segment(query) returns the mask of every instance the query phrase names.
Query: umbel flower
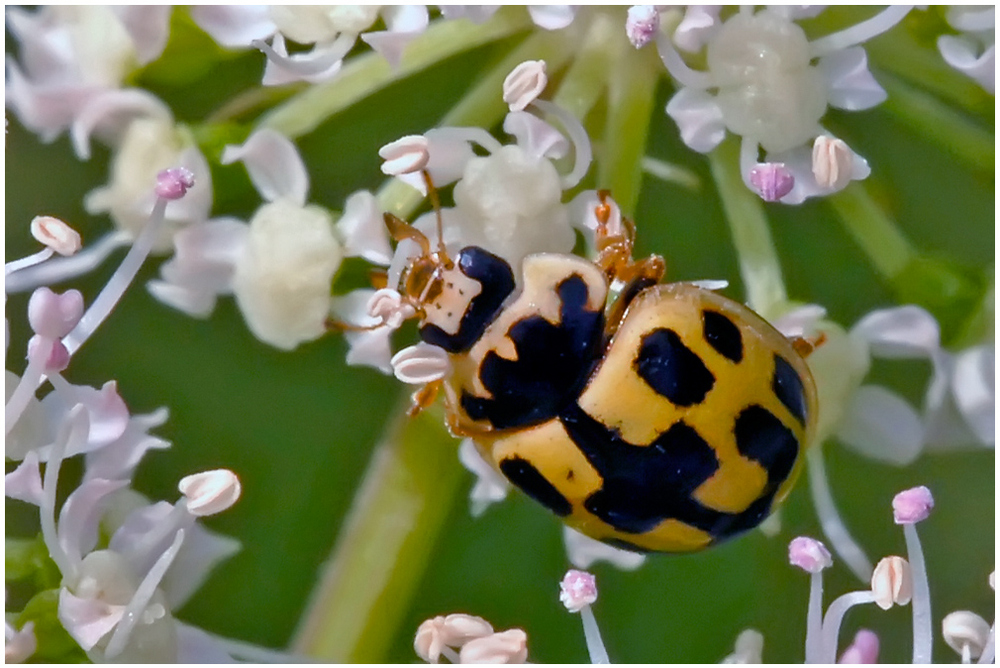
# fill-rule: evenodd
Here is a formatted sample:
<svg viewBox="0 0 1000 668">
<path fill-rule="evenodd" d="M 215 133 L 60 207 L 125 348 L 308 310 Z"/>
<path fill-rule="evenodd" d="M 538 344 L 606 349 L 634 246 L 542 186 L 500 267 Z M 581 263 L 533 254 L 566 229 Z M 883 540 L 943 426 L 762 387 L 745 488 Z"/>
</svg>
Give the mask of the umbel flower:
<svg viewBox="0 0 1000 668">
<path fill-rule="evenodd" d="M 288 661 L 307 657 L 339 661 L 523 662 L 572 661 L 991 661 L 995 645 L 986 578 L 995 557 L 991 496 L 995 439 L 993 198 L 995 9 L 879 7 L 504 7 L 200 6 L 8 9 L 7 302 L 7 661 Z M 636 221 L 636 256 L 663 255 L 669 280 L 694 282 L 748 304 L 787 336 L 808 339 L 820 403 L 819 435 L 784 513 L 730 544 L 680 558 L 627 552 L 564 529 L 480 457 L 473 440 L 452 438 L 438 404 L 407 419 L 409 393 L 451 371 L 442 349 L 415 341 L 413 307 L 398 290 L 400 274 L 421 247 L 415 237 L 390 245 L 385 214 L 411 222 L 436 247 L 481 246 L 518 268 L 536 252 L 595 257 L 598 209 L 612 229 Z M 891 495 L 918 480 L 928 484 L 897 496 L 893 509 L 904 540 L 884 529 Z M 568 625 L 556 596 L 585 628 Z M 824 602 L 821 589 L 848 594 Z"/>
</svg>

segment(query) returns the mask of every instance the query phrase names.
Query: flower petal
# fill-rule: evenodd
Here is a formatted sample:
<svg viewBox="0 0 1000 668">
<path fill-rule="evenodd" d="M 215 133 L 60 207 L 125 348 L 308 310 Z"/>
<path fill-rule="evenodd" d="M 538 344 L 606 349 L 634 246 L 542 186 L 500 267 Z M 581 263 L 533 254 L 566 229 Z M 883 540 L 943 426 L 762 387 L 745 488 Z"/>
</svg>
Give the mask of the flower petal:
<svg viewBox="0 0 1000 668">
<path fill-rule="evenodd" d="M 951 386 L 956 404 L 969 427 L 983 444 L 993 448 L 995 444 L 995 352 L 992 346 L 983 345 L 965 351 L 958 356 L 955 363 Z"/>
<path fill-rule="evenodd" d="M 826 80 L 829 104 L 835 107 L 852 111 L 867 109 L 876 106 L 887 99 L 887 94 L 874 78 L 868 67 L 866 50 L 862 47 L 856 46 L 846 49 L 836 51 L 820 59 L 818 65 L 819 70 Z"/>
<path fill-rule="evenodd" d="M 148 450 L 155 449 L 164 449 L 170 447 L 170 442 L 155 436 L 148 434 L 149 430 L 163 425 L 167 421 L 168 413 L 167 408 L 162 407 L 152 413 L 133 416 L 129 419 L 125 432 L 116 440 L 100 449 L 87 453 L 84 480 L 100 478 L 111 480 L 122 479 L 131 479 L 133 471 Z"/>
<path fill-rule="evenodd" d="M 82 160 L 90 159 L 90 136 L 95 133 L 104 141 L 114 146 L 118 144 L 128 125 L 134 118 L 141 117 L 159 118 L 166 122 L 172 122 L 172 115 L 169 108 L 155 96 L 141 89 L 122 89 L 107 91 L 89 98 L 74 117 L 71 129 L 71 136 L 76 156 Z"/>
<path fill-rule="evenodd" d="M 691 149 L 701 153 L 706 153 L 716 147 L 725 137 L 726 129 L 721 108 L 715 101 L 712 95 L 705 91 L 688 87 L 684 87 L 673 96 L 666 107 L 666 113 L 677 123 L 683 141 Z"/>
<path fill-rule="evenodd" d="M 558 159 L 567 155 L 569 150 L 569 143 L 565 136 L 549 124 L 531 113 L 520 111 L 515 111 L 507 114 L 503 124 L 504 131 L 516 137 L 518 145 L 530 155 L 540 158 Z"/>
<path fill-rule="evenodd" d="M 37 453 L 33 451 L 28 451 L 20 465 L 13 471 L 5 475 L 5 496 L 11 498 L 20 500 L 41 507 L 43 496 L 42 482 L 39 470 L 39 461 Z"/>
<path fill-rule="evenodd" d="M 914 409 L 899 396 L 880 386 L 868 385 L 859 388 L 853 397 L 837 433 L 838 440 L 861 454 L 876 460 L 900 466 L 913 462 L 919 455 L 924 444 L 925 432 L 921 419 Z"/>
<path fill-rule="evenodd" d="M 576 568 L 587 569 L 594 563 L 598 561 L 606 561 L 621 570 L 630 571 L 638 569 L 645 561 L 645 556 L 642 554 L 616 548 L 586 536 L 564 525 L 563 530 L 563 536 L 569 560 Z"/>
<path fill-rule="evenodd" d="M 283 35 L 279 32 L 274 35 L 271 47 L 275 53 L 284 60 L 284 64 L 273 60 L 273 54 L 269 54 L 262 81 L 264 86 L 276 86 L 301 81 L 312 83 L 321 83 L 330 80 L 339 73 L 343 63 L 343 58 L 353 45 L 353 39 L 339 39 L 329 44 L 317 44 L 311 51 L 288 56 Z"/>
<path fill-rule="evenodd" d="M 361 257 L 374 264 L 388 265 L 392 258 L 392 253 L 387 230 L 376 199 L 369 191 L 364 190 L 353 193 L 346 201 L 343 214 L 336 225 L 344 244 L 345 257 Z"/>
<path fill-rule="evenodd" d="M 305 206 L 309 185 L 308 172 L 295 144 L 282 134 L 267 128 L 255 132 L 240 146 L 226 146 L 221 159 L 222 164 L 230 164 L 237 161 L 243 162 L 254 185 L 264 199 L 272 203 L 280 198 L 286 198 L 300 206 Z"/>
<path fill-rule="evenodd" d="M 85 651 L 89 651 L 119 623 L 125 610 L 125 605 L 111 605 L 96 599 L 78 598 L 63 587 L 59 593 L 58 615 L 59 620 L 67 631 L 80 645 Z"/>
<path fill-rule="evenodd" d="M 851 336 L 867 342 L 873 356 L 892 359 L 929 358 L 940 349 L 940 330 L 937 322 L 931 314 L 922 308 L 913 305 L 873 311 L 857 322 L 850 332 Z"/>
<path fill-rule="evenodd" d="M 139 65 L 145 65 L 159 58 L 166 46 L 169 35 L 169 25 L 172 5 L 120 5 L 111 8 L 124 26 L 129 35 L 136 50 Z"/>
<path fill-rule="evenodd" d="M 689 5 L 686 9 L 684 16 L 674 32 L 673 40 L 679 49 L 691 53 L 699 52 L 722 24 L 718 17 L 722 6 L 710 5 Z"/>
<path fill-rule="evenodd" d="M 532 20 L 535 25 L 546 30 L 556 30 L 564 28 L 571 24 L 574 20 L 577 7 L 569 5 L 529 5 L 528 10 Z"/>
<path fill-rule="evenodd" d="M 98 535 L 98 526 L 104 506 L 110 495 L 129 484 L 128 480 L 116 480 L 92 479 L 83 483 L 68 496 L 59 514 L 58 532 L 60 546 L 74 563 L 79 563 L 83 556 L 93 550 L 97 543 Z"/>
<path fill-rule="evenodd" d="M 461 442 L 458 452 L 459 460 L 465 468 L 476 476 L 476 482 L 470 493 L 470 514 L 474 517 L 480 517 L 490 505 L 505 500 L 511 484 L 487 462 L 480 453 L 471 439 L 465 439 Z"/>
<path fill-rule="evenodd" d="M 200 628 L 176 620 L 175 625 L 177 637 L 177 663 L 182 665 L 197 664 L 215 664 L 236 663 L 235 659 L 230 655 L 216 639 Z"/>
<path fill-rule="evenodd" d="M 269 38 L 277 28 L 270 18 L 268 5 L 194 5 L 189 8 L 192 18 L 199 27 L 206 32 L 219 44 L 228 48 L 249 48 L 253 40 Z"/>
<path fill-rule="evenodd" d="M 977 45 L 971 40 L 962 36 L 945 35 L 938 38 L 937 44 L 942 57 L 949 65 L 975 80 L 986 90 L 992 94 L 995 90 L 995 45 L 991 44 L 982 53 L 978 53 Z"/>
</svg>

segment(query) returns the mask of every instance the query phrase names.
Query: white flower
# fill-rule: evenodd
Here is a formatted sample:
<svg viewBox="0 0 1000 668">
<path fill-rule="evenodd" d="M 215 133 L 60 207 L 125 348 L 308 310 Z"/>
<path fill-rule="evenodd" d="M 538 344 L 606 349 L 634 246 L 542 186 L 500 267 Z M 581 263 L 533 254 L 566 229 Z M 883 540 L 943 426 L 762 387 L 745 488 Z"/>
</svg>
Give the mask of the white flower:
<svg viewBox="0 0 1000 668">
<path fill-rule="evenodd" d="M 470 514 L 474 517 L 480 517 L 489 506 L 505 499 L 510 489 L 510 484 L 506 478 L 492 467 L 483 457 L 471 439 L 463 439 L 458 450 L 459 461 L 468 471 L 476 476 L 476 482 L 470 492 Z"/>
<path fill-rule="evenodd" d="M 951 7 L 947 9 L 946 17 L 950 25 L 961 33 L 960 35 L 944 35 L 938 38 L 937 45 L 940 52 L 945 61 L 954 68 L 972 78 L 991 94 L 995 91 L 995 7 L 984 6 L 982 7 Z"/>
<path fill-rule="evenodd" d="M 91 214 L 108 213 L 115 225 L 135 237 L 149 220 L 156 198 L 153 188 L 158 172 L 170 167 L 182 166 L 194 174 L 195 184 L 184 198 L 167 203 L 165 224 L 154 245 L 154 252 L 165 252 L 170 249 L 173 237 L 181 227 L 206 221 L 212 205 L 212 185 L 210 171 L 206 160 L 188 137 L 179 131 L 171 120 L 158 117 L 143 117 L 131 121 L 114 155 L 109 183 L 90 192 L 85 201 L 86 208 Z"/>
<path fill-rule="evenodd" d="M 580 569 L 586 569 L 598 561 L 606 561 L 621 570 L 628 571 L 636 570 L 645 563 L 646 556 L 636 552 L 619 549 L 584 535 L 568 527 L 563 527 L 563 537 L 567 555 L 571 564 Z"/>
<path fill-rule="evenodd" d="M 43 141 L 51 141 L 70 126 L 96 98 L 117 90 L 137 63 L 144 64 L 157 58 L 166 42 L 170 8 L 119 8 L 68 5 L 46 7 L 32 13 L 18 8 L 9 8 L 6 13 L 9 29 L 20 44 L 20 61 L 7 56 L 7 101 L 25 126 L 40 135 Z"/>
<path fill-rule="evenodd" d="M 319 206 L 303 206 L 288 199 L 280 199 L 261 207 L 250 221 L 250 228 L 245 250 L 236 263 L 232 281 L 233 292 L 250 329 L 257 338 L 276 347 L 289 350 L 304 342 L 318 338 L 325 333 L 325 323 L 329 310 L 332 279 L 342 260 L 342 248 L 334 234 L 332 216 Z"/>
<path fill-rule="evenodd" d="M 864 30 L 847 30 L 810 42 L 801 28 L 792 21 L 795 13 L 772 10 L 740 11 L 719 25 L 717 11 L 706 10 L 690 17 L 693 34 L 681 33 L 681 41 L 691 47 L 706 43 L 706 71 L 692 70 L 684 63 L 670 38 L 662 34 L 657 37 L 658 50 L 665 65 L 682 87 L 667 105 L 667 113 L 678 123 L 683 141 L 695 151 L 708 152 L 722 141 L 727 131 L 742 137 L 741 168 L 745 182 L 751 185 L 751 171 L 760 161 L 759 151 L 765 151 L 767 163 L 782 163 L 794 178 L 794 185 L 779 200 L 794 205 L 811 196 L 827 194 L 843 188 L 850 180 L 863 179 L 870 173 L 866 162 L 844 146 L 838 155 L 847 155 L 845 167 L 831 180 L 828 162 L 818 167 L 820 180 L 814 174 L 811 143 L 815 137 L 828 134 L 819 123 L 829 106 L 852 110 L 867 109 L 885 100 L 885 93 L 868 71 L 866 54 L 859 43 L 889 29 L 906 15 L 907 7 L 891 7 L 866 24 Z"/>
</svg>

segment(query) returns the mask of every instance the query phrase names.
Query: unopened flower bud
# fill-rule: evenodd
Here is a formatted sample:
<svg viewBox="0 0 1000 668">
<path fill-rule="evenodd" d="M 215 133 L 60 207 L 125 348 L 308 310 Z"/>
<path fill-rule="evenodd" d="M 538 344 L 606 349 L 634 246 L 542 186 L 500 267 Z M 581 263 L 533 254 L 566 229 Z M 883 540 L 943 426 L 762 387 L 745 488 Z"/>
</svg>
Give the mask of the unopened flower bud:
<svg viewBox="0 0 1000 668">
<path fill-rule="evenodd" d="M 844 188 L 850 181 L 852 177 L 853 161 L 853 153 L 843 140 L 821 135 L 814 141 L 812 156 L 812 172 L 819 186 L 836 190 Z"/>
<path fill-rule="evenodd" d="M 652 40 L 655 36 L 660 26 L 660 15 L 655 6 L 645 5 L 637 5 L 629 8 L 626 21 L 626 33 L 629 40 L 636 49 L 640 48 Z"/>
<path fill-rule="evenodd" d="M 794 188 L 795 178 L 783 163 L 761 163 L 750 169 L 749 177 L 750 182 L 764 201 L 775 202 L 786 196 Z"/>
<path fill-rule="evenodd" d="M 811 538 L 802 536 L 792 540 L 789 545 L 789 560 L 791 564 L 811 573 L 818 573 L 832 565 L 832 558 L 829 552 L 821 542 Z"/>
<path fill-rule="evenodd" d="M 513 629 L 470 641 L 462 647 L 459 655 L 461 663 L 519 664 L 527 660 L 526 633 L 520 629 Z"/>
<path fill-rule="evenodd" d="M 379 154 L 385 161 L 381 167 L 382 172 L 391 176 L 396 176 L 418 172 L 425 168 L 429 160 L 429 144 L 427 138 L 421 135 L 411 135 L 403 137 L 380 148 Z"/>
<path fill-rule="evenodd" d="M 875 603 L 886 611 L 894 605 L 905 605 L 909 603 L 912 597 L 912 579 L 910 565 L 905 559 L 897 556 L 890 556 L 879 561 L 873 572 L 871 583 L 871 587 Z"/>
<path fill-rule="evenodd" d="M 35 239 L 60 255 L 67 256 L 75 254 L 82 246 L 81 235 L 63 221 L 51 216 L 37 216 L 30 222 L 30 232 Z"/>
<path fill-rule="evenodd" d="M 508 104 L 511 111 L 522 111 L 541 94 L 547 85 L 546 64 L 542 59 L 537 61 L 525 61 L 515 67 L 505 79 L 503 83 L 503 101 Z"/>
<path fill-rule="evenodd" d="M 158 197 L 168 200 L 177 200 L 182 198 L 195 184 L 194 174 L 186 168 L 182 167 L 164 169 L 157 174 L 156 180 L 155 193 Z"/>
<path fill-rule="evenodd" d="M 190 475 L 180 480 L 178 487 L 179 491 L 186 497 L 186 507 L 191 514 L 197 516 L 206 516 L 216 514 L 229 508 L 238 500 L 241 494 L 241 485 L 239 479 L 232 471 L 225 469 L 219 469 Z"/>
<path fill-rule="evenodd" d="M 493 627 L 485 619 L 467 614 L 452 614 L 447 616 L 440 616 L 424 621 L 417 630 L 414 642 L 414 649 L 418 656 L 424 660 L 433 663 L 437 662 L 444 647 L 460 647 L 472 640 L 493 634 Z"/>
<path fill-rule="evenodd" d="M 872 664 L 877 663 L 880 646 L 879 638 L 873 631 L 866 629 L 860 629 L 857 633 L 852 643 L 842 654 L 838 663 L 843 664 Z"/>
<path fill-rule="evenodd" d="M 64 370 L 68 367 L 71 355 L 65 345 L 58 339 L 47 339 L 50 343 L 44 365 L 44 369 L 46 373 L 51 373 L 60 372 Z M 36 335 L 29 340 L 27 348 L 28 358 L 32 358 L 40 353 L 39 347 L 43 342 L 43 337 Z"/>
<path fill-rule="evenodd" d="M 383 288 L 376 291 L 368 301 L 366 309 L 369 316 L 382 320 L 383 324 L 396 329 L 405 320 L 413 316 L 415 312 L 411 305 L 403 302 L 399 292 L 391 288 Z"/>
<path fill-rule="evenodd" d="M 61 294 L 56 293 L 46 287 L 40 287 L 34 291 L 29 300 L 28 309 L 28 319 L 33 331 L 40 336 L 53 339 L 60 339 L 65 336 L 76 327 L 82 317 L 84 309 L 83 295 L 78 290 L 69 290 Z"/>
<path fill-rule="evenodd" d="M 924 486 L 920 486 L 898 493 L 893 499 L 892 504 L 895 524 L 914 524 L 924 520 L 929 516 L 930 511 L 934 506 L 933 496 L 928 488 Z"/>
<path fill-rule="evenodd" d="M 976 659 L 981 655 L 989 637 L 990 625 L 980 616 L 970 611 L 959 610 L 948 614 L 942 621 L 942 631 L 945 642 L 953 649 L 960 654 L 968 654 L 969 659 Z"/>
<path fill-rule="evenodd" d="M 441 379 L 447 374 L 450 368 L 450 363 L 447 353 L 440 347 L 422 342 L 401 350 L 392 357 L 391 362 L 396 378 L 407 384 L 421 385 Z"/>
<path fill-rule="evenodd" d="M 596 586 L 596 580 L 593 575 L 585 571 L 570 569 L 565 575 L 560 584 L 560 600 L 569 612 L 577 613 L 583 608 L 595 602 L 598 594 Z"/>
</svg>

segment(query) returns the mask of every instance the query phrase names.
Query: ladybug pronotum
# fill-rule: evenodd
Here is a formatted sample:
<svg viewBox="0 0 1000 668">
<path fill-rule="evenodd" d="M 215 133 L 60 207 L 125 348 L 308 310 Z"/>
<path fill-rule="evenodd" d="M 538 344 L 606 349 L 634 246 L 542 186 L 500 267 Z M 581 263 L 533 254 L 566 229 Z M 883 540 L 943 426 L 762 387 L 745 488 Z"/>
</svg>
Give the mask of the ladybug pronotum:
<svg viewBox="0 0 1000 668">
<path fill-rule="evenodd" d="M 448 352 L 451 373 L 414 394 L 414 411 L 431 403 L 440 389 L 444 391 L 449 427 L 456 436 L 471 437 L 482 455 L 511 482 L 578 531 L 615 546 L 636 551 L 688 552 L 705 548 L 756 527 L 789 494 L 816 424 L 816 391 L 809 369 L 793 343 L 746 306 L 704 288 L 686 283 L 659 284 L 665 266 L 659 256 L 632 261 L 634 227 L 626 220 L 617 234 L 608 230 L 609 207 L 602 192 L 596 237 L 599 254 L 595 262 L 565 254 L 541 253 L 524 258 L 517 281 L 509 262 L 477 246 L 464 247 L 453 260 L 442 246 L 435 250 L 421 232 L 387 213 L 386 223 L 395 238 L 418 241 L 422 252 L 403 269 L 398 288 L 419 317 L 421 339 Z"/>
</svg>

